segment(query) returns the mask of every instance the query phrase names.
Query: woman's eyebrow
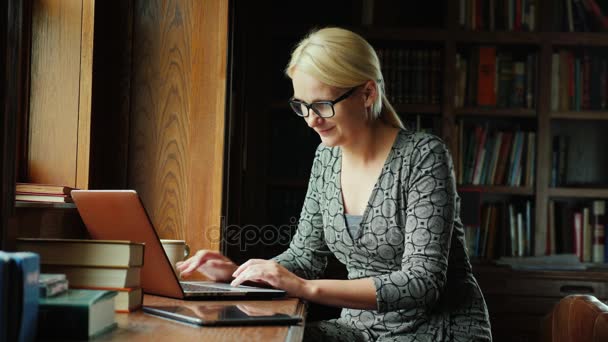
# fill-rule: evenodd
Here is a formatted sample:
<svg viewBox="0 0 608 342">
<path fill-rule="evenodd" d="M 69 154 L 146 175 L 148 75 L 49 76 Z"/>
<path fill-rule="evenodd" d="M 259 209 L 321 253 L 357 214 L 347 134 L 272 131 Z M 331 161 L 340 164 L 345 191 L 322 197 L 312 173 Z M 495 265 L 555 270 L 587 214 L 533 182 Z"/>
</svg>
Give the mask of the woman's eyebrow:
<svg viewBox="0 0 608 342">
<path fill-rule="evenodd" d="M 293 96 L 293 99 L 296 100 L 310 104 L 311 103 L 322 101 L 331 101 L 331 99 L 325 98 L 314 98 L 311 102 L 307 102 L 297 97 Z"/>
</svg>

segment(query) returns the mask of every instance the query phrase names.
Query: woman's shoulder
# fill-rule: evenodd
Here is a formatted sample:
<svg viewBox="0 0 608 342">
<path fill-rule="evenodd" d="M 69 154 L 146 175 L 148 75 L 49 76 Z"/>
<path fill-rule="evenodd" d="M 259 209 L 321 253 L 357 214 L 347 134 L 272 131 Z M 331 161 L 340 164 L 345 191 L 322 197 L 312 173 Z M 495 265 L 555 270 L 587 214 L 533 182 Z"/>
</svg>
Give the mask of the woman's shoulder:
<svg viewBox="0 0 608 342">
<path fill-rule="evenodd" d="M 418 150 L 430 148 L 434 148 L 438 145 L 445 147 L 443 140 L 439 137 L 433 134 L 425 132 L 409 130 L 401 130 L 399 133 L 398 139 L 395 145 L 396 148 L 406 150 Z"/>
<path fill-rule="evenodd" d="M 338 147 L 331 147 L 327 146 L 321 143 L 317 147 L 315 154 L 315 162 L 317 162 L 324 166 L 330 165 L 332 160 L 339 156 L 339 151 Z"/>
</svg>

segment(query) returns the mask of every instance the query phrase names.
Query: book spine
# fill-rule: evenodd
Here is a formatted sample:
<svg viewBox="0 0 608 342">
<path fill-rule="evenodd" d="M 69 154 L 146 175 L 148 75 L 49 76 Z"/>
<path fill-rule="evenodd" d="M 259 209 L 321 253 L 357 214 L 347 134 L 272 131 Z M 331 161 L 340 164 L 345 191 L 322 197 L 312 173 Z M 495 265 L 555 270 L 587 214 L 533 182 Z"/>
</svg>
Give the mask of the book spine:
<svg viewBox="0 0 608 342">
<path fill-rule="evenodd" d="M 591 262 L 592 260 L 591 256 L 592 252 L 592 234 L 590 222 L 590 212 L 589 208 L 583 208 L 583 262 Z"/>
<path fill-rule="evenodd" d="M 496 74 L 495 75 L 496 65 L 496 47 L 480 47 L 479 50 L 478 78 L 477 97 L 477 103 L 481 106 L 496 106 L 496 96 L 494 86 Z"/>
<path fill-rule="evenodd" d="M 73 306 L 67 307 L 41 305 L 39 309 L 39 313 L 38 336 L 42 338 L 61 338 L 88 339 L 89 335 L 89 311 L 87 306 Z"/>
<path fill-rule="evenodd" d="M 583 254 L 583 216 L 582 212 L 575 212 L 573 218 L 574 216 L 574 223 L 573 227 L 574 231 L 574 253 L 578 256 L 580 261 L 582 262 L 584 261 Z"/>
<path fill-rule="evenodd" d="M 9 283 L 8 297 L 11 301 L 8 308 L 9 318 L 8 326 L 9 330 L 7 338 L 10 341 L 33 341 L 36 336 L 36 331 L 38 319 L 38 301 L 39 295 L 38 282 L 40 263 L 38 254 L 27 252 L 17 252 L 9 254 L 11 261 L 9 268 L 10 275 L 9 279 L 14 280 Z"/>
</svg>

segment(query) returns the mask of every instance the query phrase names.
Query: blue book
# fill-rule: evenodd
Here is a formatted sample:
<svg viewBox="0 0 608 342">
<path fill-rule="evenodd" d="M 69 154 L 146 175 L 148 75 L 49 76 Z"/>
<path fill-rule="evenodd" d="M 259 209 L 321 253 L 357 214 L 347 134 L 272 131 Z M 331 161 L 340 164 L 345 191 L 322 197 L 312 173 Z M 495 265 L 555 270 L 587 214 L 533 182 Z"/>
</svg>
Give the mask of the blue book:
<svg viewBox="0 0 608 342">
<path fill-rule="evenodd" d="M 40 310 L 39 323 L 38 327 L 39 333 L 38 337 L 45 339 L 49 338 L 56 339 L 87 339 L 101 334 L 116 327 L 114 310 L 116 291 L 100 290 L 70 289 L 66 292 L 56 296 L 43 298 L 39 298 Z"/>
<path fill-rule="evenodd" d="M 38 297 L 39 293 L 38 284 L 39 269 L 40 265 L 39 258 L 37 254 L 29 252 L 18 252 L 14 253 L 5 253 L 9 256 L 8 269 L 9 279 L 7 295 L 8 302 L 7 315 L 7 340 L 24 342 L 29 341 L 34 341 L 36 335 L 38 312 Z"/>
<path fill-rule="evenodd" d="M 7 301 L 8 283 L 9 276 L 8 271 L 8 267 L 10 259 L 9 254 L 0 251 L 0 342 L 7 342 L 7 312 L 8 305 Z"/>
</svg>

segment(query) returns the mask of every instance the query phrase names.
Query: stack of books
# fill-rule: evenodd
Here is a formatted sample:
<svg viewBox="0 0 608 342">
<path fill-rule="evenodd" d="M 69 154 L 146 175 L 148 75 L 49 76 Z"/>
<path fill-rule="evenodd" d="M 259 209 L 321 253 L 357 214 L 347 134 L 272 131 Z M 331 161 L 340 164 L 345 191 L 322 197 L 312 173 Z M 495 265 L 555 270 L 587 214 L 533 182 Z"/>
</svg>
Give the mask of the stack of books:
<svg viewBox="0 0 608 342">
<path fill-rule="evenodd" d="M 31 251 L 40 254 L 41 271 L 46 273 L 65 274 L 69 282 L 70 289 L 110 290 L 117 292 L 115 307 L 115 312 L 130 312 L 138 309 L 142 306 L 143 294 L 140 281 L 140 275 L 144 257 L 144 244 L 127 241 L 109 240 L 61 239 L 21 238 L 17 240 L 17 249 L 23 251 Z"/>
<path fill-rule="evenodd" d="M 17 201 L 36 202 L 70 203 L 72 203 L 71 192 L 74 188 L 68 186 L 43 184 L 23 183 L 16 183 L 16 193 L 15 198 Z"/>
</svg>

